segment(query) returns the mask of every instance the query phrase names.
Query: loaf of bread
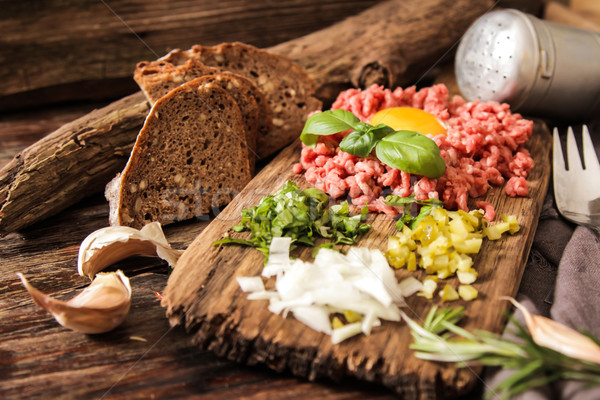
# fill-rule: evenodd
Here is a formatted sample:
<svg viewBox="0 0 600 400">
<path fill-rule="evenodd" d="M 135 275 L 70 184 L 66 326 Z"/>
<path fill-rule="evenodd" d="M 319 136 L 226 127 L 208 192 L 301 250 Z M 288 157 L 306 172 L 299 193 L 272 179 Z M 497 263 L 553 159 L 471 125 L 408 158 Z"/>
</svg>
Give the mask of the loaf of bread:
<svg viewBox="0 0 600 400">
<path fill-rule="evenodd" d="M 231 95 L 217 83 L 200 77 L 178 87 L 159 99 L 152 107 L 138 136 L 125 169 L 107 185 L 105 194 L 110 206 L 109 219 L 111 225 L 121 225 L 139 228 L 152 221 L 158 221 L 163 225 L 204 215 L 228 203 L 251 180 L 250 164 L 243 116 L 237 103 Z"/>
<path fill-rule="evenodd" d="M 263 92 L 272 114 L 272 127 L 266 131 L 262 129 L 258 141 L 258 158 L 264 158 L 281 149 L 298 137 L 309 114 L 321 108 L 321 102 L 313 96 L 315 85 L 300 67 L 287 58 L 246 44 L 237 42 L 233 43 L 225 43 L 215 46 L 195 46 L 185 51 L 176 49 L 157 61 L 138 63 L 135 74 L 136 80 L 146 93 L 154 91 L 150 87 L 153 78 L 160 77 L 153 72 L 162 70 L 164 78 L 168 74 L 167 80 L 172 84 L 188 80 L 197 73 L 202 73 L 202 65 L 222 71 L 229 71 L 249 79 Z M 151 79 L 145 79 L 152 74 L 156 76 Z M 154 86 L 158 86 L 155 80 Z"/>
</svg>

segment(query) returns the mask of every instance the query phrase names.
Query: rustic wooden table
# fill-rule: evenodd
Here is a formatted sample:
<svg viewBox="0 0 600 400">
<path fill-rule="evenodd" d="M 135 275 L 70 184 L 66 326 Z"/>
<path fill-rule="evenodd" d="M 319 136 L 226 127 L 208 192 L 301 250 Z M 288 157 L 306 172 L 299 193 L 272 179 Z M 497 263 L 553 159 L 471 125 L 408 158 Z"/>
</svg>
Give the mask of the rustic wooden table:
<svg viewBox="0 0 600 400">
<path fill-rule="evenodd" d="M 168 275 L 167 266 L 157 259 L 137 257 L 115 266 L 125 269 L 130 277 L 133 294 L 132 308 L 124 324 L 108 334 L 88 335 L 73 332 L 62 327 L 46 312 L 34 304 L 16 276 L 17 271 L 23 273 L 33 285 L 57 298 L 70 299 L 90 282 L 77 274 L 77 254 L 80 242 L 90 233 L 108 224 L 108 205 L 101 194 L 91 194 L 88 198 L 63 212 L 26 230 L 0 238 L 0 322 L 0 398 L 172 398 L 176 397 L 213 398 L 312 398 L 317 399 L 394 398 L 393 393 L 384 388 L 357 381 L 329 382 L 309 382 L 284 374 L 277 374 L 263 367 L 249 367 L 233 363 L 197 349 L 182 328 L 170 328 L 156 293 L 165 287 Z M 22 149 L 63 124 L 93 109 L 99 104 L 81 104 L 0 115 L 0 166 L 5 164 Z M 206 224 L 200 224 L 196 230 L 180 226 L 166 227 L 165 232 L 174 247 L 184 249 Z"/>
<path fill-rule="evenodd" d="M 125 269 L 130 279 L 133 293 L 131 310 L 123 325 L 108 334 L 88 335 L 73 332 L 62 327 L 46 312 L 34 304 L 16 276 L 17 271 L 23 273 L 33 286 L 59 299 L 70 299 L 90 282 L 77 274 L 77 255 L 80 243 L 89 233 L 108 225 L 108 206 L 101 193 L 90 193 L 89 197 L 55 216 L 22 231 L 0 238 L 0 399 L 42 398 L 197 398 L 201 399 L 224 398 L 284 398 L 342 399 L 365 398 L 391 399 L 397 397 L 386 388 L 354 380 L 309 382 L 284 374 L 279 374 L 260 366 L 250 367 L 230 362 L 198 349 L 181 327 L 170 328 L 156 293 L 165 287 L 168 276 L 167 266 L 158 259 L 137 257 L 120 263 L 114 267 Z M 81 103 L 19 112 L 0 114 L 0 168 L 21 150 L 66 123 L 105 104 L 93 103 Z M 164 228 L 168 239 L 178 250 L 187 247 L 207 224 L 181 225 Z M 350 3 L 361 9 L 378 1 L 344 2 L 343 7 L 347 9 Z M 293 20 L 300 12 L 295 2 L 291 2 Z M 327 25 L 322 11 L 314 24 Z M 108 46 L 123 41 L 115 39 L 101 41 Z M 87 10 L 81 25 L 87 30 L 88 23 Z M 129 29 L 121 28 L 120 35 L 131 36 Z M 479 389 L 469 397 L 480 398 Z M 36 67 L 40 54 L 33 53 Z M 331 21 L 341 18 L 338 10 Z M 282 42 L 290 37 L 273 37 Z M 40 20 L 43 24 L 54 19 L 47 18 Z M 16 74 L 9 73 L 6 79 L 15 78 Z M 264 35 L 262 25 L 257 34 Z"/>
</svg>

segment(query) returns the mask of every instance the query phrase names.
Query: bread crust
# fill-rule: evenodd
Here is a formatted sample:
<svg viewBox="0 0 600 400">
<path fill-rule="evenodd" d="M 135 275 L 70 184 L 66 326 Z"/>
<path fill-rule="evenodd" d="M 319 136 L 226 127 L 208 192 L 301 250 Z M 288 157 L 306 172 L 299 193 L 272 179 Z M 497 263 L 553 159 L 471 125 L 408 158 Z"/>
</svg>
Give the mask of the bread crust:
<svg viewBox="0 0 600 400">
<path fill-rule="evenodd" d="M 174 64 L 170 62 L 161 60 L 153 61 L 146 61 L 138 63 L 134 72 L 134 79 L 150 103 L 152 105 L 162 97 L 181 85 L 203 75 L 208 75 L 218 73 L 219 69 L 208 66 L 196 60 L 184 60 L 182 64 Z"/>
</svg>

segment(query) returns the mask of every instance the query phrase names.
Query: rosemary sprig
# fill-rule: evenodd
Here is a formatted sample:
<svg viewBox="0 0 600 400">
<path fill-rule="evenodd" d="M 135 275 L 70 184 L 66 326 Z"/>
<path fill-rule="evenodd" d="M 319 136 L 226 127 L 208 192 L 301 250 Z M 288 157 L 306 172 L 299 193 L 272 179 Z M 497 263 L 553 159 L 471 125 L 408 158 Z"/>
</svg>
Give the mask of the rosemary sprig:
<svg viewBox="0 0 600 400">
<path fill-rule="evenodd" d="M 516 370 L 511 376 L 486 393 L 486 399 L 496 394 L 505 399 L 533 388 L 543 386 L 560 379 L 570 379 L 582 381 L 590 386 L 600 385 L 600 365 L 592 362 L 570 357 L 549 348 L 537 345 L 525 327 L 511 318 L 517 329 L 516 335 L 522 342 L 512 341 L 494 333 L 480 330 L 470 332 L 456 325 L 464 318 L 464 307 L 438 309 L 437 305 L 433 306 L 427 315 L 422 325 L 420 325 L 403 313 L 403 318 L 409 326 L 414 341 L 409 347 L 415 351 L 415 356 L 425 360 L 456 363 L 460 368 L 475 363 L 485 366 L 500 366 Z"/>
</svg>

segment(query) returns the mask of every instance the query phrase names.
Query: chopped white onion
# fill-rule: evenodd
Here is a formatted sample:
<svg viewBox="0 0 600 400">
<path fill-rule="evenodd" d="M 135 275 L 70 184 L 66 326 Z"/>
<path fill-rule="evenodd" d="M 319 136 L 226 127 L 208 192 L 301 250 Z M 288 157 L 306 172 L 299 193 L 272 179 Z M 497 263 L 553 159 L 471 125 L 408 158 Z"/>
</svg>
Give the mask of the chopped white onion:
<svg viewBox="0 0 600 400">
<path fill-rule="evenodd" d="M 364 317 L 361 324 L 361 331 L 366 335 L 370 335 L 370 333 L 373 327 L 379 326 L 381 325 L 381 321 L 377 318 L 375 316 L 374 312 L 368 312 Z"/>
<path fill-rule="evenodd" d="M 281 300 L 273 297 L 270 301 L 269 310 L 274 313 L 278 314 L 286 309 L 291 310 L 295 307 L 302 306 L 309 306 L 315 303 L 315 301 L 311 293 L 305 293 L 298 297 L 292 299 L 286 300 Z"/>
<path fill-rule="evenodd" d="M 291 237 L 276 237 L 272 239 L 270 246 L 268 262 L 262 272 L 262 276 L 267 277 L 272 277 L 282 272 L 284 268 L 289 262 L 289 250 L 291 242 Z"/>
<path fill-rule="evenodd" d="M 350 249 L 347 255 L 326 248 L 320 249 L 313 263 L 289 259 L 290 238 L 273 238 L 270 248 L 269 259 L 262 272 L 262 277 L 275 277 L 275 290 L 266 291 L 260 277 L 245 278 L 237 277 L 242 290 L 251 292 L 247 298 L 253 300 L 269 300 L 269 310 L 284 317 L 291 311 L 296 319 L 313 329 L 331 335 L 331 341 L 335 344 L 362 332 L 368 336 L 373 328 L 381 325 L 381 320 L 400 321 L 400 311 L 397 304 L 403 304 L 405 296 L 411 295 L 420 289 L 421 284 L 418 280 L 409 278 L 399 284 L 382 251 L 365 248 L 354 247 Z M 329 318 L 331 313 L 342 313 L 349 310 L 362 315 L 362 320 L 348 324 L 333 330 Z"/>
<path fill-rule="evenodd" d="M 258 291 L 250 293 L 247 297 L 250 300 L 269 300 L 273 298 L 278 298 L 279 296 L 277 292 L 273 291 L 266 291 L 262 290 L 264 291 Z"/>
<path fill-rule="evenodd" d="M 322 332 L 327 334 L 331 334 L 332 330 L 329 318 L 329 310 L 324 309 L 323 307 L 313 306 L 298 306 L 293 308 L 294 317 L 304 324 L 317 331 Z"/>
<path fill-rule="evenodd" d="M 247 292 L 258 292 L 265 291 L 264 285 L 261 277 L 236 277 L 237 281 L 242 291 Z"/>
<path fill-rule="evenodd" d="M 332 344 L 337 344 L 357 334 L 361 333 L 361 325 L 360 321 L 355 323 L 352 323 L 341 327 L 336 329 L 333 329 L 331 333 L 331 338 Z"/>
<path fill-rule="evenodd" d="M 416 278 L 412 276 L 404 279 L 398 284 L 398 288 L 404 297 L 408 297 L 418 292 L 423 287 L 423 283 Z"/>
</svg>

